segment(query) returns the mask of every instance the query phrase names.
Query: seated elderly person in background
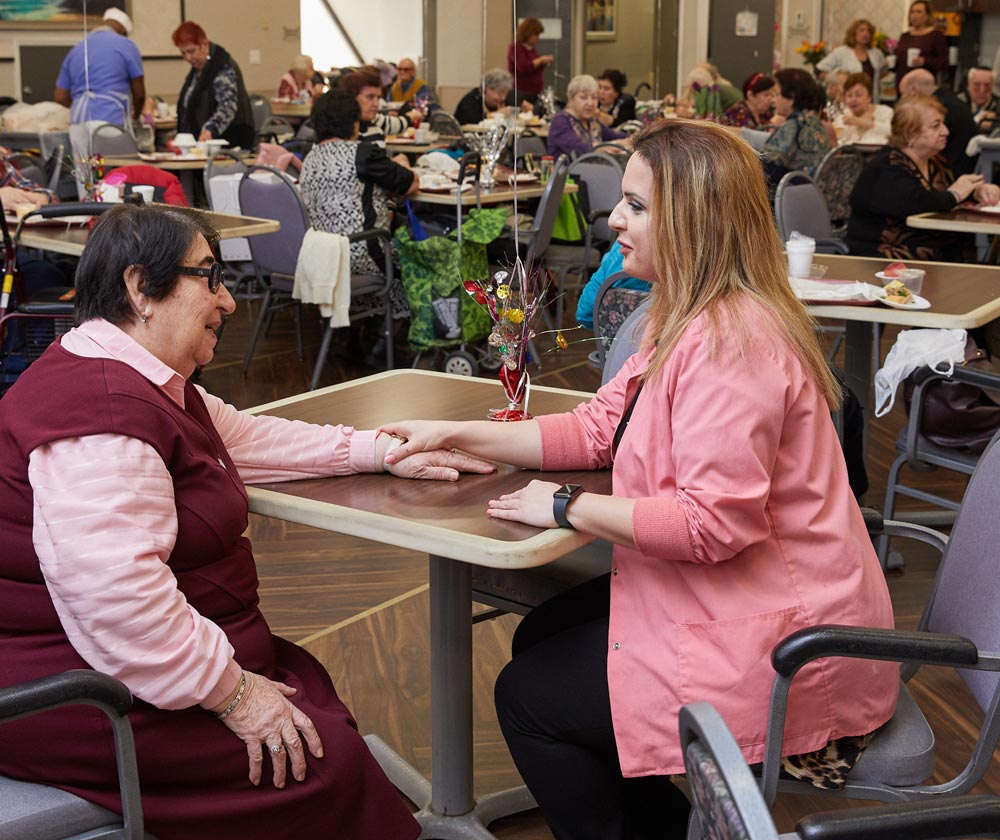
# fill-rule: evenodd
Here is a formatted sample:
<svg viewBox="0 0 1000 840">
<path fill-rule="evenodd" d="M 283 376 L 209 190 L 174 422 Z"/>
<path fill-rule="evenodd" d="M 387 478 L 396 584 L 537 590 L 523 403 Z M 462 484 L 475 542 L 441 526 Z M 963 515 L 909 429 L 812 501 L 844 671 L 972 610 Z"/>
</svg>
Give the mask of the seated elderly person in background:
<svg viewBox="0 0 1000 840">
<path fill-rule="evenodd" d="M 177 128 L 179 132 L 191 133 L 200 141 L 219 138 L 227 140 L 231 145 L 252 148 L 255 140 L 254 117 L 239 65 L 223 47 L 209 41 L 202 27 L 191 21 L 185 21 L 173 32 L 172 39 L 184 59 L 191 67 L 182 87 L 177 103 Z"/>
<path fill-rule="evenodd" d="M 848 78 L 845 84 L 844 101 L 845 107 L 832 121 L 840 145 L 856 144 L 884 144 L 889 141 L 893 111 L 889 106 L 874 103 L 872 96 L 872 82 L 870 77 L 863 73 L 855 73 Z"/>
<path fill-rule="evenodd" d="M 909 71 L 899 82 L 899 92 L 901 97 L 915 96 L 932 97 L 939 101 L 945 110 L 944 123 L 948 130 L 948 138 L 942 153 L 952 172 L 956 174 L 971 172 L 976 161 L 966 153 L 969 141 L 978 134 L 978 128 L 967 105 L 961 101 L 949 87 L 944 85 L 939 86 L 934 76 L 927 70 L 921 68 Z M 923 0 L 917 0 L 914 5 L 919 6 Z"/>
<path fill-rule="evenodd" d="M 864 73 L 869 76 L 873 83 L 879 79 L 885 60 L 885 55 L 881 50 L 873 46 L 872 42 L 876 31 L 875 25 L 865 19 L 856 19 L 849 24 L 845 34 L 844 44 L 835 48 L 815 66 L 822 80 L 833 70 L 843 70 L 849 74 Z"/>
<path fill-rule="evenodd" d="M 980 133 L 989 133 L 997 127 L 997 115 L 1000 111 L 1000 100 L 994 93 L 995 76 L 991 68 L 985 67 L 973 67 L 968 72 L 967 76 L 966 89 L 957 94 L 957 98 L 968 106 Z"/>
<path fill-rule="evenodd" d="M 944 123 L 945 108 L 933 97 L 908 97 L 897 105 L 892 121 L 889 147 L 866 164 L 850 198 L 851 210 L 846 239 L 852 254 L 890 259 L 910 259 L 940 261 L 956 261 L 961 259 L 966 236 L 950 232 L 913 229 L 906 225 L 907 216 L 928 212 L 948 212 L 967 199 L 986 205 L 995 205 L 1000 199 L 1000 186 L 984 183 L 982 175 L 965 174 L 956 178 L 942 155 L 949 132 Z"/>
<path fill-rule="evenodd" d="M 580 292 L 576 316 L 578 323 L 589 329 L 594 329 L 594 308 L 598 292 L 606 280 L 616 274 L 623 272 L 623 264 L 624 256 L 620 245 L 616 240 L 604 256 L 598 268 Z M 646 291 L 650 290 L 650 283 L 633 277 L 623 276 L 614 282 L 613 287 Z"/>
<path fill-rule="evenodd" d="M 339 82 L 339 88 L 349 91 L 357 100 L 360 110 L 360 132 L 363 139 L 384 146 L 386 136 L 398 135 L 411 125 L 410 120 L 404 116 L 380 113 L 381 81 L 376 67 L 367 66 L 359 70 L 343 75 Z"/>
<path fill-rule="evenodd" d="M 323 92 L 321 85 L 314 85 L 313 80 L 316 74 L 312 58 L 306 55 L 298 55 L 292 62 L 290 70 L 281 79 L 275 96 L 280 99 L 299 100 L 309 103 Z"/>
<path fill-rule="evenodd" d="M 493 467 L 452 453 L 435 453 L 425 461 L 387 465 L 384 455 L 399 443 L 375 432 L 244 414 L 189 381 L 196 368 L 212 361 L 219 325 L 235 308 L 213 250 L 218 235 L 198 216 L 172 208 L 119 205 L 96 224 L 76 275 L 78 323 L 25 372 L 0 402 L 3 551 L 0 555 L 0 635 L 4 651 L 3 686 L 73 669 L 92 669 L 120 678 L 136 698 L 129 717 L 135 740 L 146 827 L 161 840 L 201 837 L 228 840 L 262 837 L 329 838 L 334 825 L 338 838 L 417 838 L 419 825 L 372 757 L 324 667 L 303 648 L 273 636 L 258 606 L 258 582 L 251 545 L 245 537 L 249 509 L 244 484 L 382 471 L 401 477 L 457 479 L 459 470 L 487 472 Z M 5 724 L 0 772 L 11 777 L 63 787 L 108 809 L 120 809 L 115 759 L 101 718 L 77 705 Z"/>
<path fill-rule="evenodd" d="M 430 89 L 425 80 L 417 76 L 416 66 L 413 60 L 409 58 L 403 58 L 397 66 L 397 79 L 387 88 L 386 96 L 391 102 L 415 105 L 418 100 L 429 101 L 432 95 Z"/>
<path fill-rule="evenodd" d="M 766 170 L 775 184 L 785 172 L 793 170 L 805 170 L 811 177 L 819 163 L 832 146 L 831 138 L 820 119 L 820 113 L 824 103 L 823 91 L 806 71 L 795 68 L 778 70 L 775 77 L 778 87 L 775 112 L 786 120 L 772 134 L 765 144 Z"/>
<path fill-rule="evenodd" d="M 838 69 L 832 71 L 826 75 L 823 86 L 826 97 L 826 112 L 831 118 L 842 111 L 845 106 L 843 99 L 846 81 L 851 74 L 844 70 Z"/>
<path fill-rule="evenodd" d="M 459 125 L 475 124 L 500 110 L 509 108 L 515 104 L 513 96 L 513 82 L 510 73 L 500 68 L 493 68 L 486 72 L 480 85 L 467 92 L 458 103 L 454 115 Z"/>
<path fill-rule="evenodd" d="M 301 194 L 309 210 L 312 226 L 321 231 L 346 235 L 374 228 L 390 228 L 392 216 L 388 203 L 389 195 L 411 195 L 419 189 L 419 180 L 409 166 L 406 156 L 401 154 L 390 159 L 383 148 L 359 136 L 360 109 L 356 98 L 347 90 L 335 89 L 322 95 L 314 105 L 312 115 L 317 141 L 304 160 L 300 176 Z M 375 240 L 351 245 L 350 267 L 353 274 L 380 274 L 385 270 L 381 245 Z M 406 297 L 397 277 L 392 290 L 393 315 L 398 318 L 410 315 Z"/>
<path fill-rule="evenodd" d="M 575 76 L 567 87 L 567 104 L 563 110 L 555 114 L 551 121 L 548 138 L 548 153 L 557 158 L 561 155 L 576 156 L 591 152 L 599 143 L 622 141 L 627 135 L 600 123 L 596 117 L 598 106 L 598 84 L 594 77 L 586 74 Z"/>
<path fill-rule="evenodd" d="M 759 73 L 754 73 L 744 81 L 742 88 L 745 98 L 726 110 L 719 120 L 720 124 L 733 127 L 766 130 L 773 128 L 772 122 L 776 93 L 776 82 L 772 77 Z"/>
<path fill-rule="evenodd" d="M 598 100 L 599 106 L 595 117 L 605 126 L 616 127 L 627 121 L 634 120 L 636 116 L 636 101 L 634 97 L 623 90 L 627 82 L 627 76 L 622 72 L 615 69 L 607 69 L 597 78 L 598 84 Z"/>
</svg>

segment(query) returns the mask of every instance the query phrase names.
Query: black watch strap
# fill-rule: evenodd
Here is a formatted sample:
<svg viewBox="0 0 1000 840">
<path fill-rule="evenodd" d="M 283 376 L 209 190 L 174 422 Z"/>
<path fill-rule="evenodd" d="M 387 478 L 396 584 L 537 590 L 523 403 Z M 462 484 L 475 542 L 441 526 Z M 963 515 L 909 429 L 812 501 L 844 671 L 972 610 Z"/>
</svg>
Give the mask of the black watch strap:
<svg viewBox="0 0 1000 840">
<path fill-rule="evenodd" d="M 577 484 L 565 484 L 556 491 L 553 496 L 553 516 L 559 527 L 572 529 L 573 527 L 567 517 L 566 512 L 569 505 L 583 490 L 582 486 Z"/>
</svg>

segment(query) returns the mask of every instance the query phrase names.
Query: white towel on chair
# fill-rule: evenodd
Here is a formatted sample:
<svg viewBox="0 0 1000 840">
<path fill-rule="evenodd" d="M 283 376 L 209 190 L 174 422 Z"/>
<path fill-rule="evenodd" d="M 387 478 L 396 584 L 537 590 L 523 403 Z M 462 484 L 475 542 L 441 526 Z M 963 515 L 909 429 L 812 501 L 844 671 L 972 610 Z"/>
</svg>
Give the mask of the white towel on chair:
<svg viewBox="0 0 1000 840">
<path fill-rule="evenodd" d="M 351 287 L 350 268 L 350 244 L 346 236 L 309 229 L 305 235 L 297 260 L 292 296 L 306 303 L 318 303 L 322 316 L 331 318 L 331 327 L 349 326 L 349 312 Z"/>
</svg>

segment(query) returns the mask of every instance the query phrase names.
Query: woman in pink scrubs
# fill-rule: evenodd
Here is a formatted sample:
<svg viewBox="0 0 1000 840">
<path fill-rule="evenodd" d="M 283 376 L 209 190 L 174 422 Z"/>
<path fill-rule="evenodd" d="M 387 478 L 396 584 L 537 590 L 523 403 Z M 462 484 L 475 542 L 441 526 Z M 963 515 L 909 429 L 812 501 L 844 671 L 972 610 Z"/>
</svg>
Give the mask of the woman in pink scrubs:
<svg viewBox="0 0 1000 840">
<path fill-rule="evenodd" d="M 634 838 L 684 836 L 688 803 L 666 777 L 684 771 L 676 724 L 681 705 L 707 699 L 720 710 L 750 763 L 762 761 L 772 671 L 769 656 L 776 642 L 798 629 L 822 623 L 892 627 L 892 611 L 887 589 L 854 497 L 830 414 L 841 396 L 813 334 L 811 320 L 791 291 L 759 161 L 750 147 L 725 129 L 706 122 L 662 121 L 637 135 L 623 182 L 623 197 L 611 215 L 628 274 L 653 283 L 651 311 L 642 346 L 613 380 L 573 412 L 516 423 L 400 423 L 384 429 L 409 438 L 388 459 L 442 446 L 534 469 L 614 468 L 612 496 L 537 481 L 490 503 L 488 515 L 538 526 L 574 528 L 615 543 L 612 572 L 548 601 L 523 620 L 513 639 L 513 657 L 496 682 L 496 708 L 512 755 L 557 838 Z M 890 664 L 841 659 L 816 662 L 801 671 L 793 687 L 784 745 L 786 757 L 831 748 L 852 767 L 871 733 L 891 717 L 897 697 L 898 669 Z"/>
</svg>

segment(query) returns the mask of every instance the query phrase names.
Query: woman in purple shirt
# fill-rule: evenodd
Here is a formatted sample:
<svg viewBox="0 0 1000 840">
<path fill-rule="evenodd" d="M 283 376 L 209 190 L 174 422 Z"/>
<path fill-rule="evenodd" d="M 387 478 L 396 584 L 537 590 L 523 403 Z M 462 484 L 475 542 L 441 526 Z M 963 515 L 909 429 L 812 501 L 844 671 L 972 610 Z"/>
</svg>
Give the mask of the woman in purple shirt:
<svg viewBox="0 0 1000 840">
<path fill-rule="evenodd" d="M 578 75 L 571 80 L 567 89 L 567 104 L 564 110 L 554 116 L 550 125 L 548 140 L 548 153 L 556 158 L 563 154 L 572 157 L 591 152 L 597 144 L 624 139 L 627 135 L 602 124 L 597 118 L 599 86 L 596 79 L 589 75 Z"/>
</svg>

